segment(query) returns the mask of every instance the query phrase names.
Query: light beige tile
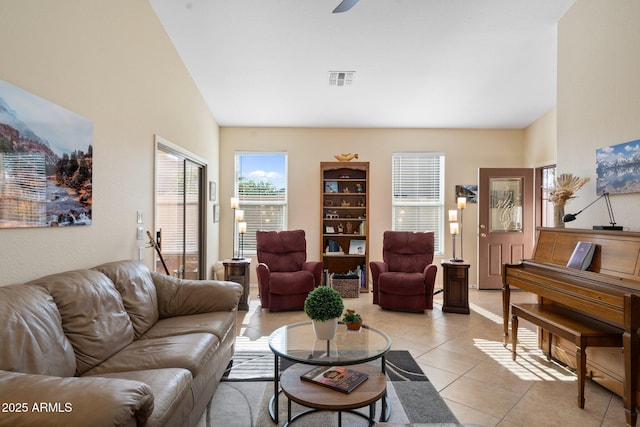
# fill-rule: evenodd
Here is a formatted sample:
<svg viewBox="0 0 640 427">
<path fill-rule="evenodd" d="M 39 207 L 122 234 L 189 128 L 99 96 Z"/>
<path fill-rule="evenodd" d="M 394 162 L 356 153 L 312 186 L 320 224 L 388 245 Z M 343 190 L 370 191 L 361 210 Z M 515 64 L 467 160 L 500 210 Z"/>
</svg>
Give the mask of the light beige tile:
<svg viewBox="0 0 640 427">
<path fill-rule="evenodd" d="M 459 378 L 440 392 L 442 397 L 498 418 L 504 417 L 514 406 L 521 399 L 521 395 L 492 385 L 492 384 L 463 377 Z"/>
<path fill-rule="evenodd" d="M 520 395 L 524 395 L 532 386 L 534 382 L 532 377 L 523 374 L 517 370 L 509 369 L 509 367 L 497 361 L 491 360 L 481 362 L 463 376 L 471 379 L 493 385 Z"/>
<path fill-rule="evenodd" d="M 422 364 L 418 363 L 420 367 L 431 382 L 438 391 L 441 391 L 455 381 L 455 380 L 460 377 L 456 374 L 435 367 Z"/>
<path fill-rule="evenodd" d="M 450 400 L 445 399 L 445 401 L 460 423 L 464 425 L 468 425 L 488 427 L 496 426 L 500 421 L 500 419 Z"/>
<path fill-rule="evenodd" d="M 482 361 L 477 358 L 467 356 L 463 354 L 437 348 L 432 350 L 416 359 L 419 363 L 439 368 L 460 375 L 462 375 Z"/>
<path fill-rule="evenodd" d="M 574 395 L 570 395 L 566 396 L 562 399 L 554 398 L 550 396 L 541 399 L 539 395 L 535 396 L 526 394 L 513 408 L 504 418 L 507 421 L 526 427 L 530 426 L 569 427 L 585 427 L 600 426 L 603 415 L 588 405 L 584 409 L 580 409 L 575 402 Z M 557 392 L 552 394 L 557 396 Z"/>
</svg>

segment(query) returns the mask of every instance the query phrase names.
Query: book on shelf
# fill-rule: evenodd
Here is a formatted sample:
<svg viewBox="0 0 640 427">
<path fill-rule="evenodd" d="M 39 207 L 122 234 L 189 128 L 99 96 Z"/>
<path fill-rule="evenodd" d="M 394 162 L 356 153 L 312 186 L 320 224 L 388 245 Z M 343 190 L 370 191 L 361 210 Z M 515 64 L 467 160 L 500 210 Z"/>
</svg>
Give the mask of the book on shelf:
<svg viewBox="0 0 640 427">
<path fill-rule="evenodd" d="M 341 366 L 318 366 L 301 375 L 302 380 L 327 387 L 345 393 L 350 393 L 368 378 L 368 374 Z"/>
<path fill-rule="evenodd" d="M 576 245 L 568 262 L 566 267 L 577 269 L 584 270 L 588 269 L 592 261 L 596 246 L 595 244 L 591 242 L 579 241 Z"/>
</svg>

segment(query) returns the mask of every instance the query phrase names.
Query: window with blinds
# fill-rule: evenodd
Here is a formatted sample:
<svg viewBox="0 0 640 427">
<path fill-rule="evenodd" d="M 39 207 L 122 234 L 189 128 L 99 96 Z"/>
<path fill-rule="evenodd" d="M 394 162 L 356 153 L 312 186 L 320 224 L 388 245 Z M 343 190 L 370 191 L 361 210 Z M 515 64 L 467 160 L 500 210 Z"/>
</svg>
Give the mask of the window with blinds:
<svg viewBox="0 0 640 427">
<path fill-rule="evenodd" d="M 444 155 L 440 153 L 394 153 L 392 159 L 392 213 L 393 231 L 434 231 L 435 243 L 435 255 L 443 255 L 443 249 L 444 191 Z"/>
<path fill-rule="evenodd" d="M 251 255 L 256 253 L 256 230 L 279 231 L 286 229 L 287 207 L 287 154 L 283 152 L 237 152 L 235 158 L 235 195 L 239 200 L 239 209 L 243 209 L 247 230 L 243 237 L 242 247 L 244 255 Z M 236 234 L 236 247 L 239 247 L 240 237 Z"/>
</svg>

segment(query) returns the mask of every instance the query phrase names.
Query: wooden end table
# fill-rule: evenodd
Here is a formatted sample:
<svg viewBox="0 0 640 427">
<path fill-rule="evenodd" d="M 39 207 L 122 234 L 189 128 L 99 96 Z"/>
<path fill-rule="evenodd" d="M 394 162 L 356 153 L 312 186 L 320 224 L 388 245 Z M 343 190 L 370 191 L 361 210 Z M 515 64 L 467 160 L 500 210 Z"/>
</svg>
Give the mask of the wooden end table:
<svg viewBox="0 0 640 427">
<path fill-rule="evenodd" d="M 338 427 L 342 426 L 342 412 L 345 411 L 367 419 L 372 427 L 375 423 L 375 410 L 376 402 L 384 397 L 386 392 L 386 376 L 376 367 L 368 364 L 352 365 L 353 369 L 368 374 L 368 378 L 350 393 L 345 393 L 301 380 L 300 376 L 310 370 L 311 366 L 304 364 L 295 364 L 285 370 L 281 375 L 280 384 L 282 391 L 288 398 L 287 419 L 286 427 L 294 421 L 306 415 L 320 411 L 338 411 Z M 292 416 L 291 401 L 311 409 Z M 369 415 L 354 411 L 355 410 L 369 405 Z"/>
<path fill-rule="evenodd" d="M 238 283 L 243 286 L 243 292 L 240 298 L 238 306 L 239 310 L 249 310 L 250 292 L 250 270 L 251 258 L 244 258 L 239 260 L 228 259 L 223 261 L 225 272 L 224 277 L 226 281 L 232 281 Z"/>
<path fill-rule="evenodd" d="M 443 273 L 443 287 L 444 291 L 442 312 L 449 312 L 466 314 L 470 313 L 468 298 L 468 280 L 470 264 L 464 262 L 442 261 Z"/>
</svg>

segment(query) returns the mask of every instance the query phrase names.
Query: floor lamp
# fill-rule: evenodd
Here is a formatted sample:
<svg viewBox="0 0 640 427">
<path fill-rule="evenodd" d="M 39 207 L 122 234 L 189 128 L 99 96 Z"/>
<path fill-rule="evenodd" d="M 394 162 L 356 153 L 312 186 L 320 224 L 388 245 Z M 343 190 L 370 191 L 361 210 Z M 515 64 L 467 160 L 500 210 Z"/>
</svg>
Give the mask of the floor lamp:
<svg viewBox="0 0 640 427">
<path fill-rule="evenodd" d="M 452 235 L 453 251 L 453 257 L 449 260 L 452 262 L 461 262 L 462 260 L 456 257 L 456 237 L 459 233 L 458 212 L 457 210 L 449 210 L 448 213 L 450 225 L 450 234 Z"/>
<path fill-rule="evenodd" d="M 238 232 L 240 236 L 240 247 L 239 260 L 244 260 L 243 252 L 244 240 L 244 235 L 246 234 L 247 228 L 247 223 L 245 222 L 238 222 Z"/>
<path fill-rule="evenodd" d="M 457 205 L 459 212 L 460 210 L 459 221 L 460 225 L 459 229 L 460 237 L 460 247 L 461 245 L 460 254 L 461 260 L 464 260 L 463 251 L 463 212 L 466 207 L 467 200 L 466 197 L 458 197 L 457 200 Z"/>
<path fill-rule="evenodd" d="M 235 197 L 231 197 L 230 206 L 234 210 L 233 228 L 233 238 L 232 242 L 233 246 L 233 251 L 232 260 L 237 260 L 235 261 L 242 259 L 238 256 L 236 256 L 236 225 L 238 222 L 243 220 L 244 211 L 238 209 L 239 207 L 239 199 Z"/>
</svg>

